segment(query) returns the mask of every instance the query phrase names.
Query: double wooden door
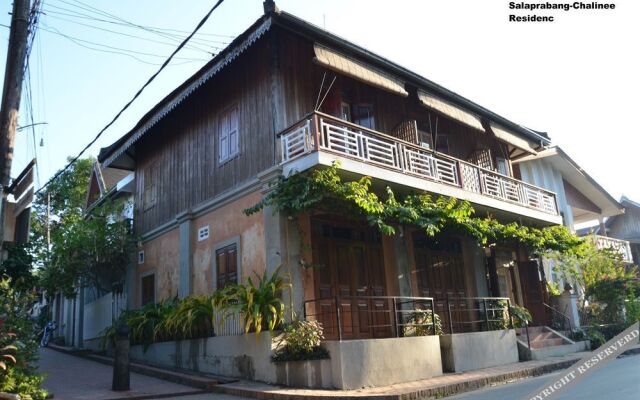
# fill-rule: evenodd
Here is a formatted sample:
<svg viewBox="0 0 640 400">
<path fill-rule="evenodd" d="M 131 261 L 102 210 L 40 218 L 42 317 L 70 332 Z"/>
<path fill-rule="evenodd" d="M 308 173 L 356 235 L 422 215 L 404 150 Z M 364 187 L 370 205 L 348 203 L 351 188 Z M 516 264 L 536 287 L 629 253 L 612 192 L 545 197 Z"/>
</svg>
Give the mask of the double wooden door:
<svg viewBox="0 0 640 400">
<path fill-rule="evenodd" d="M 393 334 L 391 300 L 387 298 L 383 254 L 379 235 L 368 228 L 337 226 L 326 224 L 319 224 L 315 230 L 313 250 L 316 267 L 315 280 L 318 315 L 325 328 L 325 336 L 332 339 L 336 338 L 349 339 L 379 337 L 389 337 Z"/>
<path fill-rule="evenodd" d="M 418 289 L 421 297 L 432 297 L 434 301 L 435 312 L 440 316 L 444 330 L 447 334 L 453 325 L 455 332 L 471 329 L 472 327 L 461 324 L 463 313 L 468 313 L 468 309 L 472 308 L 468 302 L 464 274 L 464 264 L 460 242 L 454 238 L 435 239 L 426 237 L 422 232 L 417 232 L 414 236 L 414 251 Z M 454 323 L 450 324 L 449 317 L 450 313 Z M 451 306 L 451 313 L 448 312 Z"/>
</svg>

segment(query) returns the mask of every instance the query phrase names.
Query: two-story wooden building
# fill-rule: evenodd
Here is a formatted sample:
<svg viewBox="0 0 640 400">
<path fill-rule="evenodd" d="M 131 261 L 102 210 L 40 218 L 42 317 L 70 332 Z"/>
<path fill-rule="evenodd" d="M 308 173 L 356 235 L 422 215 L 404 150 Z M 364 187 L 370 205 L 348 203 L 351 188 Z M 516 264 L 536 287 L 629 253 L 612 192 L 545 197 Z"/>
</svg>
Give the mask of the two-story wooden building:
<svg viewBox="0 0 640 400">
<path fill-rule="evenodd" d="M 551 143 L 547 135 L 521 126 L 397 64 L 283 11 L 266 1 L 265 14 L 206 65 L 152 108 L 131 131 L 99 154 L 102 165 L 135 172 L 135 229 L 142 239 L 140 251 L 130 273 L 129 295 L 134 307 L 169 297 L 210 293 L 230 282 L 283 265 L 293 278 L 293 303 L 299 315 L 312 315 L 325 323 L 326 338 L 342 341 L 376 339 L 401 336 L 397 319 L 399 303 L 420 297 L 430 298 L 450 334 L 482 328 L 483 321 L 469 321 L 455 308 L 481 304 L 488 297 L 502 297 L 531 309 L 538 324 L 546 322 L 539 265 L 521 248 L 483 248 L 469 238 L 443 235 L 432 239 L 412 226 L 400 226 L 396 236 L 383 236 L 363 221 L 316 213 L 303 217 L 299 224 L 312 245 L 308 255 L 319 268 L 303 269 L 298 266 L 302 251 L 292 222 L 268 209 L 248 217 L 242 211 L 258 202 L 276 177 L 327 166 L 338 160 L 344 177 L 371 176 L 376 184 L 389 186 L 401 192 L 422 191 L 469 201 L 480 214 L 490 214 L 503 221 L 517 221 L 530 226 L 562 224 L 555 193 L 522 181 L 514 159 L 534 155 Z M 404 373 L 404 378 L 381 379 L 380 384 L 435 375 L 437 369 L 422 375 Z M 332 386 L 368 385 L 371 381 L 345 379 Z M 406 369 L 421 362 L 414 354 L 403 361 Z M 261 374 L 254 379 L 271 380 Z"/>
</svg>

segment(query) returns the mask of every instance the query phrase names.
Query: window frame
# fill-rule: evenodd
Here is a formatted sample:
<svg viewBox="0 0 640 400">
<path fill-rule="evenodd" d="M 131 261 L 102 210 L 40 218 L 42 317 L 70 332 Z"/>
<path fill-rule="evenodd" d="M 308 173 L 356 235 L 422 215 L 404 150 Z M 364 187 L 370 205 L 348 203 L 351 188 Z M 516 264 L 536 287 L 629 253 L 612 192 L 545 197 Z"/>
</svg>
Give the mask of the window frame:
<svg viewBox="0 0 640 400">
<path fill-rule="evenodd" d="M 143 210 L 145 211 L 155 206 L 157 202 L 158 196 L 158 187 L 157 182 L 159 173 L 158 170 L 158 163 L 159 162 L 155 161 L 150 164 L 143 170 L 142 183 L 143 190 L 142 191 L 142 199 Z M 150 199 L 146 198 L 149 194 Z"/>
<path fill-rule="evenodd" d="M 217 138 L 217 161 L 219 167 L 234 159 L 240 155 L 240 134 L 241 130 L 240 127 L 239 104 L 235 103 L 224 108 L 218 113 L 217 124 L 217 129 L 218 133 Z M 225 117 L 230 115 L 235 111 L 236 119 L 237 119 L 235 128 L 236 140 L 235 151 L 231 151 L 230 138 L 230 134 L 234 131 L 230 130 L 223 135 L 223 122 Z M 222 156 L 222 141 L 225 136 L 227 140 L 228 152 L 224 158 Z"/>
<path fill-rule="evenodd" d="M 223 249 L 232 245 L 236 245 L 236 283 L 241 283 L 242 279 L 241 250 L 240 239 L 239 235 L 223 241 L 218 242 L 213 246 L 212 261 L 212 282 L 213 290 L 218 290 L 218 273 L 217 252 L 222 249 Z"/>
<path fill-rule="evenodd" d="M 139 294 L 140 308 L 147 304 L 143 302 L 143 280 L 151 275 L 153 278 L 153 298 L 151 303 L 156 304 L 157 302 L 157 277 L 155 269 L 153 270 L 147 271 L 140 274 L 139 282 L 139 286 L 140 290 Z"/>
</svg>

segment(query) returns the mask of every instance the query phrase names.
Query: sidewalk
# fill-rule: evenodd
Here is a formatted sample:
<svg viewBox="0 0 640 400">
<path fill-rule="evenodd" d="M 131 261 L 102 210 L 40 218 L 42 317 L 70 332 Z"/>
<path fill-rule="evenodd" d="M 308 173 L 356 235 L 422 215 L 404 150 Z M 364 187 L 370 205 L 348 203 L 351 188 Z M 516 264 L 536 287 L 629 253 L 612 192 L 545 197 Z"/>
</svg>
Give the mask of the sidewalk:
<svg viewBox="0 0 640 400">
<path fill-rule="evenodd" d="M 40 349 L 39 371 L 47 375 L 43 386 L 52 393 L 55 399 L 72 400 L 100 400 L 166 398 L 180 397 L 190 394 L 204 393 L 204 391 L 154 378 L 132 373 L 131 378 L 131 386 L 132 390 L 123 392 L 115 392 L 110 390 L 112 381 L 112 368 L 106 365 L 79 357 L 62 353 L 48 348 Z M 224 396 L 228 399 L 232 399 L 232 396 Z M 225 397 L 215 397 L 221 399 Z"/>
<path fill-rule="evenodd" d="M 345 399 L 412 400 L 439 398 L 491 386 L 508 383 L 521 379 L 540 375 L 566 368 L 570 366 L 589 352 L 582 352 L 560 357 L 554 357 L 543 360 L 522 362 L 495 367 L 453 374 L 448 374 L 430 379 L 382 387 L 340 391 L 334 390 L 311 390 L 287 388 L 247 381 L 240 381 L 232 383 L 217 385 L 216 391 L 232 395 L 264 399 L 290 400 L 297 399 L 324 400 L 335 398 Z"/>
</svg>

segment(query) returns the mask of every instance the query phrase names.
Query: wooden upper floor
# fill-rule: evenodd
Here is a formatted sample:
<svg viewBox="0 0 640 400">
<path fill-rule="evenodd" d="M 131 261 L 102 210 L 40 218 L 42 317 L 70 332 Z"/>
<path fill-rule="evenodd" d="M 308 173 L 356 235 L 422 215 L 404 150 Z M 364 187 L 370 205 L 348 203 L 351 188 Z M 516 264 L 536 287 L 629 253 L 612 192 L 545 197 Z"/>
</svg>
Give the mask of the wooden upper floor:
<svg viewBox="0 0 640 400">
<path fill-rule="evenodd" d="M 473 195 L 467 199 L 488 208 L 536 218 L 544 223 L 560 222 L 554 194 L 519 181 L 519 172 L 511 160 L 526 154 L 535 154 L 538 147 L 549 142 L 546 136 L 519 126 L 421 77 L 288 14 L 271 12 L 264 15 L 220 54 L 150 111 L 131 132 L 101 152 L 100 160 L 107 166 L 135 171 L 136 226 L 141 235 L 171 222 L 181 213 L 198 207 L 225 193 L 256 183 L 258 174 L 272 167 L 292 161 L 283 142 L 291 127 L 309 119 L 310 113 L 333 126 L 316 142 L 336 154 L 342 144 L 342 155 L 361 164 L 366 174 L 368 166 L 379 167 L 400 175 L 386 175 L 380 179 L 394 179 L 403 184 L 406 176 L 426 182 L 432 181 L 459 190 L 451 192 L 432 185 L 424 189 L 464 198 L 465 192 Z M 329 145 L 328 132 L 335 133 L 333 144 Z"/>
</svg>

